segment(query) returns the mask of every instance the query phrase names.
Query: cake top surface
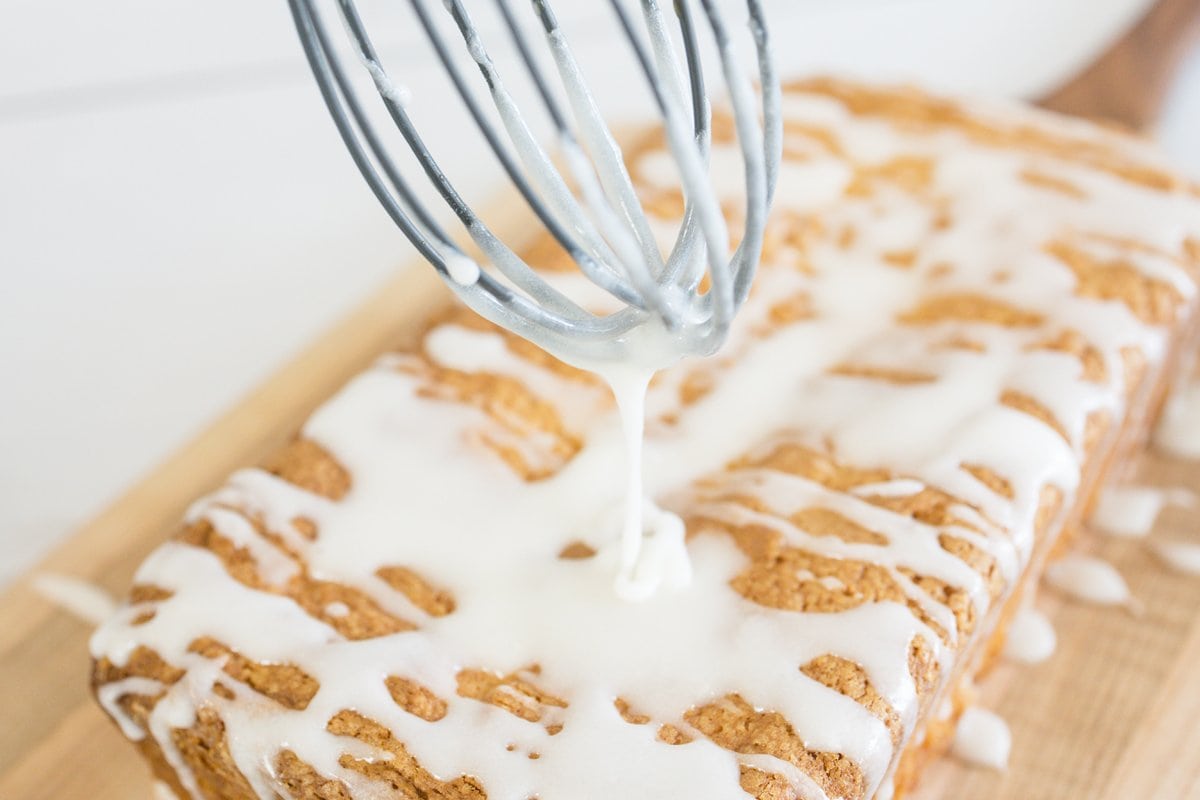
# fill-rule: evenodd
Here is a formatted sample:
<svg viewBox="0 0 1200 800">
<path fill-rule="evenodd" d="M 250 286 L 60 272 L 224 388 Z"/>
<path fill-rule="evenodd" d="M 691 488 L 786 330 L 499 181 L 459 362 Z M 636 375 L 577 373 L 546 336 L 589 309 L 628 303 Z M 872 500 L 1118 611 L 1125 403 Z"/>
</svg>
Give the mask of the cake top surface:
<svg viewBox="0 0 1200 800">
<path fill-rule="evenodd" d="M 294 443 L 264 468 L 243 470 L 190 509 L 184 530 L 139 569 L 131 601 L 94 635 L 98 697 L 126 732 L 173 767 L 175 788 L 199 796 L 390 796 L 499 799 L 728 797 L 870 798 L 883 786 L 922 714 L 936 703 L 963 653 L 995 624 L 995 611 L 1121 427 L 1193 306 L 1200 263 L 1200 194 L 1171 175 L 1141 143 L 1111 131 L 1007 106 L 962 106 L 916 93 L 821 80 L 796 84 L 785 93 L 786 155 L 759 278 L 726 348 L 713 360 L 685 363 L 657 377 L 649 391 L 645 472 L 656 504 L 684 519 L 645 541 L 650 600 L 631 603 L 614 595 L 624 457 L 611 398 L 603 384 L 458 309 L 437 317 L 412 351 L 386 356 L 317 412 Z M 652 137 L 632 156 L 632 170 L 667 240 L 683 205 L 669 160 Z M 712 167 L 736 229 L 738 168 L 729 126 L 717 125 Z M 581 279 L 561 271 L 554 279 L 575 292 Z M 207 761 L 189 756 L 204 741 Z"/>
</svg>

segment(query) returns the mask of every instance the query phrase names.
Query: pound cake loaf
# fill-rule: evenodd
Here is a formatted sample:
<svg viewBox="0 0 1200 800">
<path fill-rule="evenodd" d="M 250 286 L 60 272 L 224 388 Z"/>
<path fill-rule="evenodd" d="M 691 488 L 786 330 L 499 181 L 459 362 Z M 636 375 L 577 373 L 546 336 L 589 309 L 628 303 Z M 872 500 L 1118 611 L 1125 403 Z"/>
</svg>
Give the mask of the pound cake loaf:
<svg viewBox="0 0 1200 800">
<path fill-rule="evenodd" d="M 1157 407 L 1174 357 L 1191 336 L 1200 271 L 1200 190 L 1173 175 L 1135 138 L 1016 106 L 954 103 L 913 91 L 811 79 L 785 91 L 786 153 L 760 274 L 728 344 L 715 358 L 684 363 L 657 376 L 648 392 L 646 463 L 653 515 L 679 515 L 644 543 L 648 599 L 633 603 L 615 594 L 625 456 L 607 386 L 459 308 L 435 315 L 413 348 L 386 356 L 317 411 L 292 443 L 261 467 L 243 470 L 191 508 L 180 530 L 140 567 L 128 601 L 92 638 L 96 698 L 146 758 L 161 784 L 182 799 L 693 800 L 862 800 L 900 796 L 943 748 L 970 681 L 988 663 L 1013 612 L 1121 449 L 1132 446 Z M 669 238 L 684 203 L 660 139 L 650 135 L 629 157 L 644 200 Z M 717 119 L 712 168 L 736 230 L 739 163 L 729 121 Z M 534 254 L 565 288 L 582 281 L 551 247 Z"/>
</svg>

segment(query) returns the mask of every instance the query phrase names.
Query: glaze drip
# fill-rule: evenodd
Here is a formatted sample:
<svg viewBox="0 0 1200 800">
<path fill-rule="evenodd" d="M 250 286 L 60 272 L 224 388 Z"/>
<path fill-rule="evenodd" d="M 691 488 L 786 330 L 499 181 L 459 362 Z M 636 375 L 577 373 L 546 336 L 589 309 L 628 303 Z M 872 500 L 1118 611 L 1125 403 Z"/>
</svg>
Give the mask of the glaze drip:
<svg viewBox="0 0 1200 800">
<path fill-rule="evenodd" d="M 620 543 L 627 465 L 621 421 L 604 384 L 477 320 L 452 312 L 433 322 L 415 349 L 383 359 L 316 412 L 281 459 L 234 476 L 227 486 L 193 506 L 182 536 L 158 549 L 137 572 L 142 591 L 94 634 L 100 700 L 131 736 L 153 744 L 189 793 L 214 780 L 192 750 L 224 756 L 244 795 L 289 796 L 288 781 L 319 780 L 355 799 L 404 785 L 456 800 L 560 800 L 577 796 L 725 800 L 735 796 L 868 799 L 884 789 L 918 722 L 946 697 L 948 675 L 990 635 L 1015 583 L 1058 531 L 1084 480 L 1094 478 L 1123 422 L 1144 413 L 1143 399 L 1195 304 L 1200 202 L 1138 142 L 1085 125 L 1007 106 L 968 108 L 913 93 L 816 80 L 793 88 L 786 97 L 787 158 L 758 280 L 721 355 L 664 369 L 646 391 L 645 494 L 655 503 L 653 535 L 629 525 L 643 551 L 636 561 Z M 663 238 L 673 234 L 681 192 L 654 164 L 663 143 L 651 139 L 631 157 L 631 172 Z M 738 228 L 736 181 L 721 178 L 737 147 L 719 124 L 712 158 L 732 231 Z M 644 573 L 663 578 L 650 599 L 632 604 L 611 591 L 618 573 L 641 592 Z M 581 276 L 553 274 L 564 287 Z"/>
</svg>

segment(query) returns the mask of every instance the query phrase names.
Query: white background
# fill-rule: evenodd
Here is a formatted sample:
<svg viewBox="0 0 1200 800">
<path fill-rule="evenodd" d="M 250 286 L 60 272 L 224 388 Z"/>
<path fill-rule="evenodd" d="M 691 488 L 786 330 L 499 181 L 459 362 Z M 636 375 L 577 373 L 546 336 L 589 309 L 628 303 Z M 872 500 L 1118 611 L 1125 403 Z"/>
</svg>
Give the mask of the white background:
<svg viewBox="0 0 1200 800">
<path fill-rule="evenodd" d="M 120 0 L 64 6 L 32 0 L 7 0 L 0 32 L 0 510 L 0 584 L 19 572 L 357 304 L 410 258 L 409 249 L 376 206 L 339 145 L 300 54 L 284 0 L 248 3 L 237 0 Z M 767 3 L 785 70 L 832 69 L 873 77 L 922 81 L 952 90 L 1030 96 L 1044 92 L 1087 63 L 1141 12 L 1144 0 L 777 0 Z M 414 108 L 432 139 L 460 154 L 467 140 L 461 126 L 440 119 L 445 97 L 426 90 L 436 71 L 423 53 L 410 47 L 411 26 L 386 39 L 393 69 L 414 91 Z M 1196 50 L 1172 92 L 1158 136 L 1182 165 L 1200 173 L 1200 51 Z M 594 0 L 557 0 L 560 15 L 580 32 L 576 45 L 593 60 L 611 57 L 612 44 L 592 21 L 607 5 Z M 467 189 L 485 195 L 496 175 L 469 162 L 456 164 Z M 362 0 L 367 12 L 405 4 Z M 592 77 L 602 82 L 619 73 L 600 70 Z"/>
</svg>

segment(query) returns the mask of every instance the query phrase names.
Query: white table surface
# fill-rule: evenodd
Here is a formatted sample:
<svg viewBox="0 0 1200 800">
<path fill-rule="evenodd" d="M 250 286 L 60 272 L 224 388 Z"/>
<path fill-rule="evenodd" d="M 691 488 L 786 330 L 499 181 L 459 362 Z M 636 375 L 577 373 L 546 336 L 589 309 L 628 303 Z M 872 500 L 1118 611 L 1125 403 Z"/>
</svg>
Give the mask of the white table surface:
<svg viewBox="0 0 1200 800">
<path fill-rule="evenodd" d="M 120 0 L 63 7 L 33 0 L 9 0 L 0 34 L 0 455 L 0 584 L 17 574 L 367 296 L 412 254 L 380 211 L 343 154 L 299 52 L 283 0 L 246 4 L 230 0 Z M 1044 92 L 1088 62 L 1148 5 L 1145 0 L 776 0 L 770 3 L 785 70 L 834 69 L 867 76 L 919 80 L 952 90 L 1028 96 Z M 1183 71 L 1167 107 L 1158 136 L 1184 167 L 1200 172 L 1200 48 Z M 441 97 L 422 92 L 435 72 L 401 34 L 385 43 L 437 142 L 453 149 L 467 138 L 461 127 L 439 121 Z M 557 0 L 559 14 L 584 33 L 576 44 L 593 61 L 611 52 L 611 43 L 592 22 L 603 6 L 587 0 Z M 495 173 L 468 163 L 462 179 L 477 196 L 495 183 Z M 404 4 L 361 0 L 370 12 Z"/>
</svg>

